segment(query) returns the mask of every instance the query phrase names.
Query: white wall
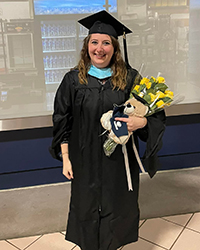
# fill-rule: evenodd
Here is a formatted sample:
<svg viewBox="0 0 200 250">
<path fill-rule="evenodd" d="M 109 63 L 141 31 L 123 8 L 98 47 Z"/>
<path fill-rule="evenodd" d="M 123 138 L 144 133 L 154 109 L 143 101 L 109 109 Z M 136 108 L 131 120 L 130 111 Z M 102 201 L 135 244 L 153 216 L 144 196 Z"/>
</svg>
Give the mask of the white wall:
<svg viewBox="0 0 200 250">
<path fill-rule="evenodd" d="M 30 18 L 29 7 L 29 2 L 13 2 L 7 1 L 9 2 L 0 2 L 0 18 L 3 19 L 8 19 L 6 20 L 13 19 L 23 19 Z"/>
</svg>

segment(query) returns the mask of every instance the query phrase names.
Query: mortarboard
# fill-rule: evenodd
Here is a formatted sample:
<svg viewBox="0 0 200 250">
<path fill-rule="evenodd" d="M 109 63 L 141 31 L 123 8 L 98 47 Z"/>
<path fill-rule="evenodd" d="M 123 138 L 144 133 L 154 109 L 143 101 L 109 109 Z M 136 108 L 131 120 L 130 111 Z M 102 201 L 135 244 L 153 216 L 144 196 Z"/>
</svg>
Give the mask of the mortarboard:
<svg viewBox="0 0 200 250">
<path fill-rule="evenodd" d="M 79 23 L 89 30 L 89 34 L 99 33 L 102 34 L 107 34 L 116 38 L 117 40 L 118 36 L 119 36 L 123 35 L 123 39 L 124 51 L 125 60 L 128 64 L 127 48 L 126 41 L 126 34 L 131 33 L 133 32 L 114 17 L 106 11 L 104 10 L 103 10 L 101 11 L 86 17 L 78 21 Z"/>
</svg>

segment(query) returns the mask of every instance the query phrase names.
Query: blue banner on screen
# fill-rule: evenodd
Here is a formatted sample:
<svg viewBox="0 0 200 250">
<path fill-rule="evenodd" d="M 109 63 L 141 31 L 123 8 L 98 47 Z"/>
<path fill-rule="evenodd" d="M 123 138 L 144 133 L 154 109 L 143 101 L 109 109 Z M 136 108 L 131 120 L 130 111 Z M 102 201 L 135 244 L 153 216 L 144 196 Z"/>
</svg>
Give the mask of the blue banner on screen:
<svg viewBox="0 0 200 250">
<path fill-rule="evenodd" d="M 76 14 L 93 13 L 97 12 L 103 9 L 108 9 L 110 13 L 111 12 L 117 12 L 117 0 L 107 0 L 109 1 L 103 0 L 97 0 L 92 2 L 87 0 L 83 1 L 84 0 L 34 0 L 34 7 L 35 15 L 50 15 L 71 14 Z"/>
<path fill-rule="evenodd" d="M 198 0 L 190 0 L 190 9 L 200 9 L 200 1 Z"/>
</svg>

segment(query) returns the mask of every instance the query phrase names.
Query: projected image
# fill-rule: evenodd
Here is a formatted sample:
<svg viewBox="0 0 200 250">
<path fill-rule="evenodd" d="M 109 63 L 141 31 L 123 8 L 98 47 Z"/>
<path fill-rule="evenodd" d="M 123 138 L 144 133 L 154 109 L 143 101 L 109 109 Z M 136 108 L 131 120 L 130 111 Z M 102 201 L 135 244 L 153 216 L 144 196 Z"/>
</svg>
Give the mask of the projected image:
<svg viewBox="0 0 200 250">
<path fill-rule="evenodd" d="M 200 28 L 199 24 L 200 18 L 200 2 L 195 0 L 191 0 L 190 3 L 190 23 L 189 42 L 190 40 L 189 49 L 189 77 L 192 83 L 197 85 L 198 87 L 199 85 L 199 78 L 200 58 Z"/>
<path fill-rule="evenodd" d="M 127 35 L 127 45 L 129 64 L 138 71 L 143 63 L 142 76 L 157 76 L 158 72 L 164 77 L 171 90 L 176 94 L 181 94 L 185 96 L 184 101 L 177 104 L 187 104 L 200 103 L 200 87 L 199 83 L 200 75 L 200 0 L 128 0 L 124 1 L 110 0 L 32 0 L 36 14 L 32 20 L 20 14 L 22 10 L 28 12 L 26 4 L 19 8 L 17 1 L 0 1 L 0 9 L 4 10 L 5 20 L 0 18 L 0 115 L 2 119 L 41 115 L 47 115 L 52 113 L 55 93 L 64 75 L 79 62 L 83 39 L 88 35 L 88 30 L 76 23 L 78 19 L 106 8 L 134 32 Z M 14 2 L 16 11 L 11 19 L 9 10 L 13 7 Z M 123 43 L 122 38 L 118 38 L 121 46 Z M 193 105 L 189 112 L 194 113 Z M 189 111 L 181 110 L 184 115 Z"/>
<path fill-rule="evenodd" d="M 103 9 L 107 6 L 109 7 L 109 12 L 117 12 L 117 0 L 109 0 L 111 1 L 99 0 L 93 1 L 93 2 L 85 0 L 38 0 L 34 0 L 34 5 L 35 15 L 49 15 L 70 14 L 75 14 L 92 13 L 97 12 Z"/>
</svg>

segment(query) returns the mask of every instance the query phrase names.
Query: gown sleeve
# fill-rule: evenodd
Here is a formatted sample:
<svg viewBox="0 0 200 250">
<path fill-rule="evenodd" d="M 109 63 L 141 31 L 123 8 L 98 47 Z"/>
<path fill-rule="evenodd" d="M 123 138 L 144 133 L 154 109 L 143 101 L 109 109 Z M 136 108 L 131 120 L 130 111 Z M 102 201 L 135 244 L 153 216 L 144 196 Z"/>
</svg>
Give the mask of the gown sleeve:
<svg viewBox="0 0 200 250">
<path fill-rule="evenodd" d="M 143 158 L 142 156 L 142 161 L 147 172 L 149 173 L 150 177 L 153 177 L 158 169 L 160 165 L 157 154 L 160 149 L 161 149 L 162 145 L 162 138 L 165 130 L 165 126 L 166 118 L 164 110 L 161 111 L 156 113 L 148 117 L 147 118 L 147 124 L 143 129 L 139 129 L 137 130 L 137 134 L 140 139 L 144 141 L 146 141 L 146 148 Z"/>
<path fill-rule="evenodd" d="M 161 149 L 162 145 L 162 138 L 165 130 L 165 126 L 166 118 L 164 110 L 162 110 L 152 115 L 147 117 L 147 124 L 144 128 L 136 130 L 135 132 L 136 136 L 138 136 L 141 140 L 146 142 L 146 148 L 143 158 L 142 156 L 142 161 L 145 168 L 148 173 L 149 173 L 150 177 L 153 177 L 160 166 L 159 160 L 157 154 L 160 149 Z M 133 84 L 128 87 L 130 93 L 132 87 L 136 85 L 134 84 L 139 84 L 139 83 L 142 78 L 142 76 L 135 70 L 129 67 L 128 70 L 129 74 L 128 75 L 128 82 Z M 129 78 L 130 75 L 130 80 Z M 129 87 L 132 86 L 131 88 Z"/>
<path fill-rule="evenodd" d="M 74 88 L 73 79 L 70 75 L 68 72 L 64 77 L 56 93 L 56 94 L 54 102 L 54 111 L 52 119 L 53 121 L 53 138 L 51 146 L 49 149 L 50 153 L 54 159 L 62 160 L 61 153 L 61 149 L 60 145 L 64 142 L 68 142 L 71 131 L 73 121 L 72 110 L 72 101 L 74 93 Z"/>
</svg>

